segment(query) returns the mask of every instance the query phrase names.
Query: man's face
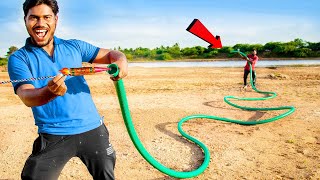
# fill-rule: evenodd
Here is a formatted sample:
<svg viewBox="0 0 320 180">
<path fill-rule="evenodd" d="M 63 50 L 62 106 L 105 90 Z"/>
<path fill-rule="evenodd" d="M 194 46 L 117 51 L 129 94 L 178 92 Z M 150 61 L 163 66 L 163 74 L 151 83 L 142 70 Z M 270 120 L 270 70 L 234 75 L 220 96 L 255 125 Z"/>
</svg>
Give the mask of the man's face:
<svg viewBox="0 0 320 180">
<path fill-rule="evenodd" d="M 44 4 L 42 4 L 29 9 L 28 13 L 25 17 L 25 24 L 28 32 L 34 44 L 40 47 L 43 47 L 47 45 L 51 42 L 52 42 L 57 23 L 58 19 L 58 16 L 55 16 L 51 8 Z"/>
<path fill-rule="evenodd" d="M 254 55 L 258 54 L 257 53 L 256 49 L 255 51 L 254 49 L 252 53 L 254 54 L 252 55 Z"/>
</svg>

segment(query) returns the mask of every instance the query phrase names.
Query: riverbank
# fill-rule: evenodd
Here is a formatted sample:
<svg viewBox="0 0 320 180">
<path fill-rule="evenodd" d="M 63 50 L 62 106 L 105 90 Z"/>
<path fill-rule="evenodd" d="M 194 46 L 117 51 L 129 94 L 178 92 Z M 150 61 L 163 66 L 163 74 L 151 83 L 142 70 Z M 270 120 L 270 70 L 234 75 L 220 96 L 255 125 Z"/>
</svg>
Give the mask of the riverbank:
<svg viewBox="0 0 320 180">
<path fill-rule="evenodd" d="M 257 88 L 261 90 L 274 91 L 279 95 L 275 99 L 263 101 L 251 102 L 236 101 L 237 104 L 258 107 L 294 106 L 296 110 L 293 114 L 283 119 L 266 124 L 251 126 L 245 126 L 208 120 L 194 120 L 184 125 L 184 130 L 204 143 L 209 148 L 211 155 L 209 167 L 199 176 L 194 179 L 320 179 L 320 173 L 320 91 L 320 67 L 278 67 L 274 68 L 257 68 Z M 155 158 L 165 165 L 176 170 L 187 171 L 197 168 L 201 164 L 203 157 L 201 150 L 196 146 L 182 138 L 177 130 L 177 122 L 185 116 L 195 114 L 205 114 L 249 121 L 259 120 L 272 117 L 283 112 L 243 111 L 232 107 L 223 102 L 223 97 L 229 95 L 244 97 L 264 97 L 249 88 L 245 91 L 241 90 L 243 68 L 151 68 L 129 67 L 129 76 L 124 79 L 131 113 L 135 127 L 144 146 Z M 174 180 L 160 172 L 147 163 L 136 150 L 129 137 L 122 119 L 114 86 L 107 75 L 103 73 L 86 77 L 94 100 L 101 115 L 105 117 L 105 123 L 110 133 L 110 140 L 117 153 L 117 160 L 115 170 L 116 179 L 149 180 Z M 37 130 L 34 124 L 30 108 L 23 105 L 20 100 L 14 93 L 10 84 L 0 85 L 0 127 L 0 179 L 20 179 L 20 174 L 26 159 L 30 154 L 33 142 L 37 135 Z M 67 163 L 62 172 L 59 180 L 85 180 L 92 179 L 85 167 L 78 158 L 73 158 Z M 0 76 L 0 80 L 8 80 L 7 73 L 3 72 Z"/>
<path fill-rule="evenodd" d="M 139 62 L 202 62 L 219 61 L 244 61 L 243 59 L 239 58 L 219 58 L 215 59 L 182 59 L 164 60 L 152 60 L 140 59 L 130 60 L 128 61 L 134 63 Z M 320 60 L 320 57 L 314 58 L 267 58 L 259 57 L 259 60 L 263 61 L 264 60 L 276 61 L 281 60 Z"/>
</svg>

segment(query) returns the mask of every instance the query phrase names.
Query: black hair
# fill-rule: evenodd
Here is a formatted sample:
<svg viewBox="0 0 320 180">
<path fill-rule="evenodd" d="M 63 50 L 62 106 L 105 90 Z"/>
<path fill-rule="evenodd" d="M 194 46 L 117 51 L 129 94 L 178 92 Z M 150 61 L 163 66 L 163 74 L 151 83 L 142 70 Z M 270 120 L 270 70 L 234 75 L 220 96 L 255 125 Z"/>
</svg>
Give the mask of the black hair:
<svg viewBox="0 0 320 180">
<path fill-rule="evenodd" d="M 24 15 L 26 16 L 28 13 L 29 9 L 30 9 L 38 5 L 44 4 L 49 6 L 52 10 L 56 16 L 59 11 L 59 9 L 58 4 L 56 0 L 25 0 L 24 4 L 23 2 L 23 7 Z"/>
</svg>

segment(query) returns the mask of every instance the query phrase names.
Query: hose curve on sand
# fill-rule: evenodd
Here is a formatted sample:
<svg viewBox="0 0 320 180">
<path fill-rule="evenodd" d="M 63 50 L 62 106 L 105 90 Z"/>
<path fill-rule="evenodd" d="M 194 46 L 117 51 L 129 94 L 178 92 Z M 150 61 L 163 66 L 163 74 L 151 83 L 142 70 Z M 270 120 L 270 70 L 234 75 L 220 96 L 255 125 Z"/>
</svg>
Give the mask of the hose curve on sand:
<svg viewBox="0 0 320 180">
<path fill-rule="evenodd" d="M 289 115 L 295 111 L 295 108 L 292 106 L 284 106 L 269 108 L 258 108 L 254 107 L 240 106 L 236 104 L 229 101 L 229 99 L 251 101 L 261 100 L 265 100 L 273 98 L 277 96 L 277 94 L 273 92 L 268 92 L 257 90 L 253 84 L 252 77 L 252 68 L 250 63 L 250 82 L 252 87 L 256 92 L 269 95 L 268 97 L 256 98 L 244 98 L 232 96 L 225 96 L 224 99 L 225 102 L 234 107 L 239 108 L 244 110 L 255 111 L 267 111 L 282 110 L 287 109 L 288 111 L 272 118 L 255 121 L 249 121 L 243 120 L 231 119 L 215 116 L 199 114 L 195 115 L 187 116 L 181 119 L 178 124 L 178 130 L 182 136 L 198 145 L 203 151 L 204 155 L 204 159 L 201 165 L 196 169 L 188 172 L 176 171 L 172 169 L 168 168 L 160 163 L 150 155 L 141 142 L 134 127 L 130 113 L 124 85 L 123 80 L 114 81 L 115 86 L 119 102 L 123 118 L 128 132 L 130 137 L 136 148 L 146 161 L 147 161 L 154 167 L 163 173 L 176 178 L 189 178 L 197 176 L 206 170 L 209 164 L 210 160 L 210 153 L 208 148 L 201 142 L 195 138 L 187 134 L 182 128 L 183 123 L 189 120 L 194 119 L 209 119 L 240 124 L 243 125 L 250 125 L 261 124 L 271 122 L 285 117 Z M 112 76 L 117 76 L 119 72 L 118 73 L 118 68 L 115 64 L 111 64 L 108 66 L 111 70 L 107 72 Z M 239 51 L 232 51 L 232 53 L 238 53 L 243 56 L 247 58 L 246 54 Z"/>
</svg>

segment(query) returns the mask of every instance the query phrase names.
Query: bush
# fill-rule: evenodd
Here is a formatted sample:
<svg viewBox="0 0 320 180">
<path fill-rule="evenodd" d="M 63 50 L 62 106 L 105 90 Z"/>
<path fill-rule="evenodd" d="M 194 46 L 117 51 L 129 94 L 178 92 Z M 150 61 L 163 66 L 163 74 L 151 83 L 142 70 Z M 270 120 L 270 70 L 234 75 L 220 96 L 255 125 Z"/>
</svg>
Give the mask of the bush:
<svg viewBox="0 0 320 180">
<path fill-rule="evenodd" d="M 173 59 L 171 55 L 168 53 L 162 53 L 164 54 L 160 54 L 156 59 L 157 60 L 169 60 Z"/>
<path fill-rule="evenodd" d="M 205 58 L 211 58 L 215 57 L 218 53 L 218 51 L 216 50 L 212 50 L 214 51 L 211 51 L 207 53 L 206 53 L 202 56 Z"/>
<path fill-rule="evenodd" d="M 129 53 L 127 54 L 125 54 L 127 59 L 130 60 L 132 60 L 133 59 L 133 55 Z"/>
<path fill-rule="evenodd" d="M 8 61 L 7 58 L 0 58 L 0 66 L 7 65 Z"/>
</svg>

